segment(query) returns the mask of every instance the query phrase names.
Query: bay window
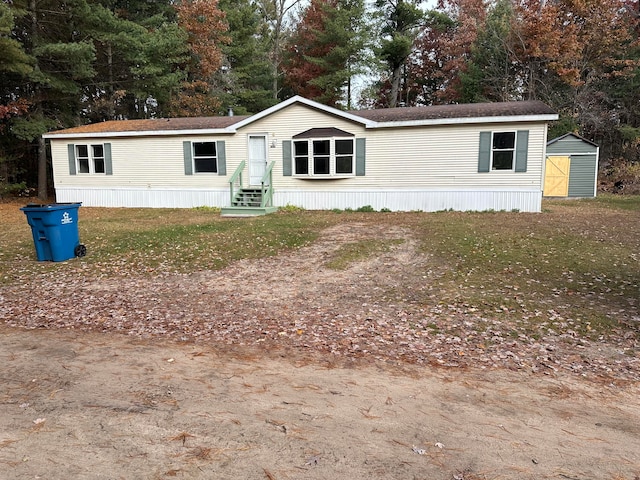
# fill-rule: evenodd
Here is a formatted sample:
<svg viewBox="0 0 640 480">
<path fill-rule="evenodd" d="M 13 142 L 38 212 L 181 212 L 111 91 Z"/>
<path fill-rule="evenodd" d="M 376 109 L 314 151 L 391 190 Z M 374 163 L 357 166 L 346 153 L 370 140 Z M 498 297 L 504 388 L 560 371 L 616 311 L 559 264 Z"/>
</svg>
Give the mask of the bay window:
<svg viewBox="0 0 640 480">
<path fill-rule="evenodd" d="M 351 138 L 306 138 L 293 141 L 294 176 L 326 177 L 337 176 L 353 176 L 355 172 L 355 140 Z"/>
</svg>

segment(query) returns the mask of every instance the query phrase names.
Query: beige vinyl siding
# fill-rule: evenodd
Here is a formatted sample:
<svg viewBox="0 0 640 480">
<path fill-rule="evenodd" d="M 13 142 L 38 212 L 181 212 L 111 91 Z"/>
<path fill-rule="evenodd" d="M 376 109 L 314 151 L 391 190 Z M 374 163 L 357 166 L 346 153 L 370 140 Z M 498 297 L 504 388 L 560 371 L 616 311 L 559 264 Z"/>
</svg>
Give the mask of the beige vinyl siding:
<svg viewBox="0 0 640 480">
<path fill-rule="evenodd" d="M 124 138 L 120 137 L 95 139 L 51 140 L 52 150 L 53 168 L 56 187 L 64 187 L 113 188 L 117 187 L 154 189 L 159 188 L 226 188 L 229 176 L 223 176 L 213 173 L 185 175 L 184 164 L 183 140 L 198 141 L 206 141 L 229 140 L 224 136 L 191 136 L 187 137 L 167 136 L 165 137 L 142 137 Z M 94 144 L 111 142 L 113 175 L 87 174 L 70 175 L 68 161 L 67 144 Z M 227 171 L 235 169 L 236 165 L 230 165 L 227 159 Z M 229 159 L 229 150 L 228 145 L 225 149 Z"/>
<path fill-rule="evenodd" d="M 245 127 L 239 132 L 244 139 L 249 133 L 268 132 L 270 139 L 277 139 L 277 148 L 269 148 L 269 161 L 275 160 L 274 185 L 277 189 L 301 189 L 315 191 L 329 191 L 413 188 L 495 189 L 499 190 L 528 189 L 541 190 L 540 183 L 542 175 L 546 129 L 544 124 L 465 125 L 455 126 L 387 128 L 366 130 L 364 126 L 331 116 L 300 105 L 296 105 Z M 366 176 L 323 180 L 282 176 L 282 140 L 290 140 L 295 135 L 315 127 L 335 127 L 353 134 L 358 138 L 366 138 Z M 529 130 L 529 142 L 527 172 L 495 171 L 484 173 L 477 173 L 479 134 L 481 130 L 494 131 Z"/>
<path fill-rule="evenodd" d="M 541 125 L 519 125 L 486 125 L 396 129 L 392 131 L 385 129 L 376 130 L 373 135 L 367 135 L 367 175 L 381 187 L 414 187 L 470 189 L 526 189 L 539 187 L 544 155 L 544 142 L 545 128 Z M 523 173 L 516 173 L 512 171 L 492 171 L 478 174 L 479 131 L 508 131 L 510 130 L 529 130 L 527 171 Z"/>
<path fill-rule="evenodd" d="M 352 183 L 355 178 L 324 180 L 315 180 L 283 176 L 282 160 L 283 152 L 282 142 L 289 140 L 295 135 L 303 132 L 312 128 L 333 127 L 345 131 L 354 135 L 358 138 L 365 138 L 368 134 L 362 125 L 301 105 L 294 105 L 248 125 L 239 130 L 233 141 L 234 149 L 241 141 L 243 156 L 247 150 L 248 134 L 267 134 L 269 147 L 267 149 L 268 162 L 275 162 L 273 173 L 273 184 L 276 191 L 281 188 L 295 188 L 309 190 L 314 190 L 327 187 L 331 190 L 337 190 L 356 186 Z M 234 167 L 228 170 L 229 175 L 233 173 L 239 162 L 234 161 Z M 271 149 L 270 145 L 275 139 L 276 147 Z M 228 152 L 227 157 L 228 166 L 230 161 L 230 156 Z M 245 175 L 249 174 L 246 169 Z M 361 179 L 366 177 L 356 177 Z M 323 184 L 322 188 L 319 184 Z"/>
<path fill-rule="evenodd" d="M 545 138 L 545 126 L 541 124 L 488 125 L 391 128 L 365 130 L 364 126 L 331 116 L 301 105 L 294 105 L 285 110 L 248 125 L 232 136 L 179 136 L 58 140 L 51 140 L 56 186 L 151 188 L 226 188 L 230 177 L 242 161 L 247 159 L 248 134 L 267 134 L 269 144 L 275 139 L 276 147 L 267 149 L 268 162 L 275 161 L 273 180 L 275 188 L 331 191 L 335 190 L 419 188 L 524 189 L 539 188 L 543 165 Z M 331 126 L 350 132 L 358 138 L 366 138 L 366 176 L 321 180 L 282 176 L 282 142 L 305 130 L 320 126 Z M 479 133 L 483 131 L 529 130 L 529 144 L 527 172 L 497 171 L 477 173 Z M 207 174 L 184 175 L 183 140 L 198 141 L 225 140 L 227 175 Z M 68 167 L 67 144 L 111 142 L 113 175 L 70 175 Z"/>
</svg>

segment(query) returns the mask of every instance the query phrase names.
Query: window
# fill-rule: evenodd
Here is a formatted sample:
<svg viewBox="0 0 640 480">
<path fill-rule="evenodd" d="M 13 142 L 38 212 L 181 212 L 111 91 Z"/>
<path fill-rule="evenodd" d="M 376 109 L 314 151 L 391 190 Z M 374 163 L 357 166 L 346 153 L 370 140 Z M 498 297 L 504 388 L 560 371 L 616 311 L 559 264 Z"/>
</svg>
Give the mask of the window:
<svg viewBox="0 0 640 480">
<path fill-rule="evenodd" d="M 81 174 L 106 174 L 105 163 L 105 152 L 104 145 L 100 144 L 95 144 L 93 145 L 75 145 L 75 154 L 77 165 L 77 172 Z"/>
<path fill-rule="evenodd" d="M 354 143 L 352 140 L 336 140 L 335 144 L 336 148 L 336 174 L 353 174 Z"/>
<path fill-rule="evenodd" d="M 492 140 L 492 159 L 491 170 L 513 170 L 516 145 L 516 132 L 494 132 Z"/>
<path fill-rule="evenodd" d="M 354 153 L 355 149 L 355 144 L 354 139 L 326 138 L 321 139 L 315 138 L 300 140 L 294 140 L 293 144 L 294 170 L 294 175 L 301 176 L 315 176 L 319 177 L 334 176 L 352 176 L 355 172 L 355 157 Z"/>
<path fill-rule="evenodd" d="M 309 171 L 309 146 L 307 141 L 295 141 L 294 144 L 294 149 L 295 171 L 296 175 L 308 175 Z"/>
<path fill-rule="evenodd" d="M 313 140 L 313 175 L 330 175 L 330 163 L 331 157 L 330 140 Z"/>
<path fill-rule="evenodd" d="M 193 151 L 194 173 L 217 173 L 218 170 L 217 165 L 217 157 L 216 142 L 193 142 Z"/>
<path fill-rule="evenodd" d="M 480 131 L 479 136 L 478 173 L 484 173 L 493 171 L 497 172 L 501 172 L 527 173 L 529 142 L 529 130 L 517 130 L 519 131 L 502 132 Z"/>
<path fill-rule="evenodd" d="M 225 141 L 221 140 L 204 142 L 192 142 L 186 139 L 183 143 L 183 149 L 184 171 L 185 175 L 192 175 L 200 173 L 215 173 L 221 176 L 226 176 L 226 156 Z"/>
</svg>

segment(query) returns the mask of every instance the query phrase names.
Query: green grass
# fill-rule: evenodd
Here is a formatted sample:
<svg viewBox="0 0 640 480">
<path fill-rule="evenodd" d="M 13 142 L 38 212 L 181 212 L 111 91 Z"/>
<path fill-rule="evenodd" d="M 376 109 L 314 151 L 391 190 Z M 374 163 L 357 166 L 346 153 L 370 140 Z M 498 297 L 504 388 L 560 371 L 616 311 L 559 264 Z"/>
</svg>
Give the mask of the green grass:
<svg viewBox="0 0 640 480">
<path fill-rule="evenodd" d="M 80 208 L 79 221 L 81 241 L 87 246 L 88 255 L 81 259 L 58 263 L 36 261 L 30 230 L 18 205 L 0 204 L 0 285 L 26 285 L 38 275 L 55 277 L 64 273 L 96 278 L 183 273 L 220 269 L 239 260 L 274 256 L 314 242 L 325 228 L 339 225 L 348 230 L 350 222 L 400 228 L 408 239 L 416 240 L 426 261 L 426 267 L 406 265 L 410 281 L 401 280 L 395 292 L 382 292 L 380 302 L 412 301 L 426 311 L 440 310 L 446 314 L 472 314 L 493 321 L 500 321 L 505 331 L 539 337 L 549 330 L 571 332 L 595 338 L 617 332 L 638 334 L 640 299 L 640 197 L 602 196 L 595 199 L 571 201 L 544 201 L 542 214 L 503 212 L 376 213 L 368 212 L 313 212 L 293 208 L 267 216 L 247 219 L 221 218 L 215 209 L 124 209 Z M 402 241 L 371 238 L 343 244 L 331 253 L 324 267 L 345 271 L 356 263 L 389 252 Z"/>
<path fill-rule="evenodd" d="M 625 196 L 623 195 L 601 194 L 595 199 L 595 203 L 603 205 L 611 208 L 618 209 L 631 210 L 640 211 L 640 196 L 636 195 L 629 195 Z"/>
<path fill-rule="evenodd" d="M 303 215 L 275 215 L 243 219 L 228 219 L 223 220 L 216 216 L 212 217 L 201 223 L 182 225 L 167 224 L 153 228 L 121 233 L 110 237 L 108 241 L 94 245 L 96 258 L 119 260 L 138 263 L 140 267 L 187 273 L 197 270 L 222 268 L 237 260 L 270 256 L 310 243 L 315 239 L 322 225 L 322 221 Z M 89 238 L 90 225 L 84 227 L 87 233 L 82 238 Z"/>
<path fill-rule="evenodd" d="M 324 263 L 324 267 L 335 270 L 345 270 L 351 265 L 356 262 L 365 260 L 371 257 L 376 256 L 382 253 L 389 252 L 393 246 L 403 243 L 402 239 L 395 239 L 391 240 L 364 240 L 350 243 L 346 243 L 340 246 L 337 251 L 333 254 L 331 259 Z"/>
<path fill-rule="evenodd" d="M 222 219 L 218 212 L 201 209 L 184 210 L 164 209 L 103 209 L 81 208 L 79 212 L 79 230 L 81 242 L 87 246 L 88 254 L 81 261 L 64 263 L 36 262 L 29 226 L 23 216 L 11 216 L 16 228 L 0 233 L 0 283 L 18 283 L 34 274 L 68 268 L 77 268 L 102 277 L 112 275 L 140 275 L 162 272 L 187 273 L 202 270 L 217 270 L 241 259 L 271 256 L 312 242 L 327 222 L 320 216 L 307 215 L 303 212 L 242 219 Z"/>
<path fill-rule="evenodd" d="M 519 214 L 501 214 L 491 218 L 480 214 L 440 214 L 421 224 L 424 252 L 435 252 L 449 267 L 443 278 L 445 285 L 440 293 L 442 300 L 458 306 L 460 310 L 472 310 L 491 317 L 499 317 L 520 324 L 526 323 L 530 334 L 549 328 L 568 328 L 593 337 L 620 326 L 619 319 L 629 319 L 638 309 L 640 294 L 638 219 L 623 219 L 612 216 L 594 216 L 589 223 L 589 213 L 570 218 L 566 213 L 573 205 L 562 206 L 562 213 L 541 215 Z M 621 237 L 620 229 L 629 232 Z M 585 222 L 591 225 L 591 229 L 585 228 Z"/>
<path fill-rule="evenodd" d="M 581 198 L 571 199 L 551 200 L 547 202 L 550 204 L 563 204 L 568 207 L 601 207 L 616 210 L 621 210 L 640 211 L 640 195 L 618 195 L 607 193 L 601 193 L 595 198 Z"/>
</svg>

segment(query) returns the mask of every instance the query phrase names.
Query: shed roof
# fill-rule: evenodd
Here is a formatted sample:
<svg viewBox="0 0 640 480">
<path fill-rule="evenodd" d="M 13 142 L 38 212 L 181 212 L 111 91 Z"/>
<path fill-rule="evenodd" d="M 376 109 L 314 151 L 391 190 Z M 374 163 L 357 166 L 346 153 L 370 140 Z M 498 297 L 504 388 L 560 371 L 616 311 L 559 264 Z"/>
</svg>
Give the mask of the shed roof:
<svg viewBox="0 0 640 480">
<path fill-rule="evenodd" d="M 575 133 L 571 132 L 570 132 L 558 137 L 557 137 L 547 142 L 547 146 L 548 146 L 565 139 L 570 136 L 572 136 L 577 139 L 595 147 L 599 146 L 595 143 Z"/>
<path fill-rule="evenodd" d="M 184 134 L 233 134 L 240 128 L 297 103 L 361 125 L 368 129 L 377 128 L 470 123 L 492 123 L 512 121 L 544 121 L 555 120 L 559 117 L 550 107 L 538 101 L 487 103 L 395 108 L 370 110 L 359 110 L 346 112 L 302 97 L 296 96 L 282 102 L 252 116 L 228 116 L 109 121 L 50 132 L 44 135 L 45 138 L 68 138 L 92 136 L 100 137 L 115 136 L 169 135 Z"/>
</svg>

